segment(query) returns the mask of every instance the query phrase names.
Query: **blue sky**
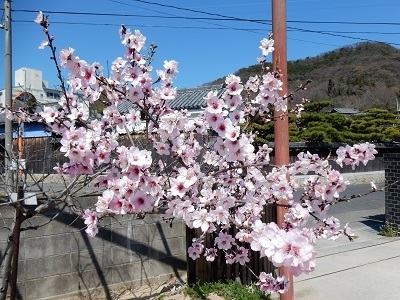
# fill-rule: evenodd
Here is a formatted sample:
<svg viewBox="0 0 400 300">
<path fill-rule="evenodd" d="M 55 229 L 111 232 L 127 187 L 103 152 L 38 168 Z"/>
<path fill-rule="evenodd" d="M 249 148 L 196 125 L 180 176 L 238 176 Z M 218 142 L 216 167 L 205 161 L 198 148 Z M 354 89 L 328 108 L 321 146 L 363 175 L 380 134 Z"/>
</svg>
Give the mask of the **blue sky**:
<svg viewBox="0 0 400 300">
<path fill-rule="evenodd" d="M 132 29 L 138 29 L 146 36 L 149 43 L 154 42 L 158 47 L 153 68 L 161 68 L 164 60 L 178 60 L 180 73 L 174 83 L 179 88 L 195 87 L 235 72 L 241 68 L 256 64 L 256 58 L 260 56 L 259 41 L 271 31 L 271 1 L 253 0 L 240 1 L 236 0 L 205 0 L 199 1 L 177 0 L 164 1 L 158 0 L 76 0 L 60 1 L 37 0 L 33 1 L 12 1 L 13 70 L 25 67 L 42 70 L 44 79 L 49 81 L 51 88 L 58 84 L 49 50 L 37 50 L 44 37 L 40 27 L 33 21 L 40 9 L 50 16 L 50 31 L 55 37 L 55 44 L 59 50 L 69 47 L 76 49 L 74 54 L 89 62 L 100 62 L 106 70 L 108 65 L 119 56 L 123 56 L 124 47 L 120 44 L 118 34 L 119 24 L 123 24 Z M 311 57 L 349 45 L 368 40 L 388 43 L 398 48 L 400 47 L 400 1 L 396 0 L 331 1 L 319 0 L 287 0 L 288 40 L 288 59 L 293 60 Z M 4 58 L 4 35 L 0 39 L 0 56 Z M 4 70 L 0 75 L 0 88 L 4 88 Z M 0 11 L 2 17 L 5 11 Z M 4 60 L 0 64 L 4 65 Z"/>
</svg>

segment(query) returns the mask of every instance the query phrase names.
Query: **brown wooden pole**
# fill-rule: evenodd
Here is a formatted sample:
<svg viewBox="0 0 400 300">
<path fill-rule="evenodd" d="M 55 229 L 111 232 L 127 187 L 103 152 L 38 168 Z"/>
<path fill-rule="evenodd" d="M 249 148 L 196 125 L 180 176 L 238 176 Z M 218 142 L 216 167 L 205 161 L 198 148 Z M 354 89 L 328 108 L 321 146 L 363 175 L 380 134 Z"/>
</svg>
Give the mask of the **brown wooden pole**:
<svg viewBox="0 0 400 300">
<path fill-rule="evenodd" d="M 283 83 L 282 90 L 280 96 L 288 95 L 287 76 L 287 46 L 286 23 L 286 0 L 272 0 L 272 26 L 275 51 L 273 53 L 273 66 L 274 70 L 279 69 L 282 75 L 281 79 Z M 274 140 L 275 138 L 275 161 L 277 165 L 286 165 L 290 163 L 289 152 L 289 131 L 288 116 L 282 111 L 275 111 Z M 289 267 L 279 267 L 279 276 L 285 275 L 289 279 L 290 287 L 288 291 L 279 298 L 282 300 L 294 300 L 293 276 L 289 271 Z M 281 226 L 287 209 L 281 206 L 277 207 L 277 222 L 279 226 Z M 287 204 L 287 199 L 281 199 L 280 204 Z"/>
</svg>

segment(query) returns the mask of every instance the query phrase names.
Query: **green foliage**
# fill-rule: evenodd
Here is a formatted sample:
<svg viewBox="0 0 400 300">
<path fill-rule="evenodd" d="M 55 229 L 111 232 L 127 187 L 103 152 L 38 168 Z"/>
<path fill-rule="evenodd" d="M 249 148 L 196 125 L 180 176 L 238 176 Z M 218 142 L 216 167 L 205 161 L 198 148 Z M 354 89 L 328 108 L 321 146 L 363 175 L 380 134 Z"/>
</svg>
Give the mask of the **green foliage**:
<svg viewBox="0 0 400 300">
<path fill-rule="evenodd" d="M 220 282 L 206 283 L 203 284 L 197 283 L 184 289 L 184 293 L 192 299 L 207 299 L 208 294 L 214 293 L 222 297 L 227 300 L 271 300 L 270 295 L 262 292 L 260 290 L 256 285 L 242 285 L 241 283 L 234 281 L 230 280 L 225 283 Z"/>
<path fill-rule="evenodd" d="M 352 122 L 350 128 L 351 132 L 360 136 L 356 140 L 361 140 L 375 142 L 385 142 L 400 141 L 400 120 L 398 119 L 396 114 L 384 109 L 371 108 L 364 111 L 361 115 L 355 116 L 351 118 Z"/>
<path fill-rule="evenodd" d="M 385 222 L 385 224 L 380 227 L 380 231 L 378 234 L 383 236 L 390 237 L 395 237 L 399 236 L 400 230 L 399 226 L 394 224 L 391 224 L 387 222 Z"/>
<path fill-rule="evenodd" d="M 385 109 L 375 108 L 368 109 L 359 114 L 351 116 L 347 116 L 337 113 L 330 113 L 328 108 L 332 105 L 330 101 L 315 101 L 305 105 L 305 109 L 302 113 L 301 118 L 290 117 L 289 122 L 289 138 L 291 142 L 338 142 L 349 143 L 372 142 L 400 142 L 400 119 L 397 118 L 397 114 L 391 112 Z M 274 122 L 269 122 L 265 123 L 260 119 L 254 122 L 248 129 L 257 133 L 255 140 L 256 144 L 262 144 L 270 142 L 274 140 Z"/>
<path fill-rule="evenodd" d="M 322 109 L 332 107 L 332 102 L 330 101 L 314 101 L 306 104 L 304 106 L 305 111 L 312 113 L 312 112 L 317 113 L 321 111 Z"/>
<path fill-rule="evenodd" d="M 311 106 L 305 106 L 305 110 L 300 119 L 295 122 L 298 128 L 297 140 L 313 142 L 343 142 L 347 143 L 368 142 L 387 142 L 400 141 L 400 121 L 394 113 L 384 109 L 371 108 L 364 111 L 360 114 L 349 117 L 336 113 L 326 113 L 318 112 L 320 107 L 327 107 L 325 102 L 310 102 Z M 292 137 L 291 141 L 295 141 Z"/>
<path fill-rule="evenodd" d="M 33 113 L 35 112 L 37 107 L 37 103 L 36 99 L 32 96 L 27 99 L 26 107 L 27 107 L 29 113 Z"/>
<path fill-rule="evenodd" d="M 96 101 L 90 104 L 90 109 L 95 111 L 99 114 L 103 114 L 103 111 L 105 107 L 106 109 L 106 105 L 102 102 L 103 101 L 97 100 Z"/>
</svg>

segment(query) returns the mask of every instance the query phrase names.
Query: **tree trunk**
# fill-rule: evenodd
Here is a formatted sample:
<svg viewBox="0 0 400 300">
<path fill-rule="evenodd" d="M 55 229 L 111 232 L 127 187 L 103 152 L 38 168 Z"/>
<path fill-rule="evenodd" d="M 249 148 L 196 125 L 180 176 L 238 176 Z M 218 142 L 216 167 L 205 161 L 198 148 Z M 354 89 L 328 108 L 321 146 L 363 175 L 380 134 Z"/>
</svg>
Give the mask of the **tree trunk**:
<svg viewBox="0 0 400 300">
<path fill-rule="evenodd" d="M 6 249 L 4 253 L 3 258 L 0 264 L 0 300 L 4 300 L 6 299 L 8 287 L 10 279 L 11 269 L 11 265 L 13 253 L 13 240 L 12 235 L 13 229 L 12 227 L 11 233 L 9 237 L 9 241 Z M 13 226 L 14 228 L 14 223 Z"/>
<path fill-rule="evenodd" d="M 22 209 L 18 204 L 16 207 L 14 226 L 12 237 L 13 242 L 12 259 L 11 271 L 10 294 L 10 300 L 15 300 L 17 291 L 18 263 L 20 238 L 21 226 L 23 219 Z"/>
</svg>

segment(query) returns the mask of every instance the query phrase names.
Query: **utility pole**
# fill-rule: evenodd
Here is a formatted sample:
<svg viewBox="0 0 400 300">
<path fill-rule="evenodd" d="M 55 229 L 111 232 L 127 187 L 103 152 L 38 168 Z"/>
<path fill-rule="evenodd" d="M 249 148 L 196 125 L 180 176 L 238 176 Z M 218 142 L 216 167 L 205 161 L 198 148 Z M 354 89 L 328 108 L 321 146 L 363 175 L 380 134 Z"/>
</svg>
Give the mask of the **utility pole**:
<svg viewBox="0 0 400 300">
<path fill-rule="evenodd" d="M 5 107 L 11 110 L 12 106 L 12 29 L 11 6 L 11 0 L 4 0 L 4 6 L 5 20 L 3 28 L 5 33 Z M 19 249 L 20 229 L 22 221 L 22 213 L 21 206 L 17 198 L 15 217 L 15 222 L 12 235 L 12 252 L 11 271 L 10 294 L 10 300 L 16 300 L 17 284 L 17 274 Z M 5 186 L 10 201 L 12 201 L 11 196 L 14 190 L 11 164 L 13 157 L 12 121 L 5 117 L 5 152 L 4 156 Z"/>
<path fill-rule="evenodd" d="M 282 75 L 281 81 L 283 82 L 282 91 L 280 91 L 280 96 L 288 95 L 287 74 L 287 44 L 286 21 L 286 0 L 272 0 L 272 25 L 274 44 L 275 49 L 272 57 L 274 70 L 279 69 Z M 288 117 L 287 112 L 281 111 L 275 111 L 274 126 L 275 163 L 279 166 L 287 165 L 290 163 L 289 154 L 289 134 Z M 289 271 L 289 267 L 279 267 L 279 276 L 285 275 L 288 279 L 290 284 L 289 290 L 284 294 L 280 296 L 280 300 L 294 300 L 293 276 Z M 287 211 L 287 208 L 283 206 L 277 206 L 277 224 L 281 227 L 284 220 L 284 216 Z M 288 203 L 287 199 L 283 199 L 278 203 L 284 205 Z"/>
<path fill-rule="evenodd" d="M 4 22 L 5 42 L 5 107 L 11 108 L 12 104 L 12 46 L 11 23 L 11 0 L 4 0 L 5 24 Z M 10 196 L 12 192 L 13 188 L 13 184 L 11 167 L 12 151 L 13 147 L 12 138 L 12 120 L 5 118 L 5 159 L 4 163 L 5 179 L 5 186 L 7 190 L 7 194 Z"/>
</svg>

